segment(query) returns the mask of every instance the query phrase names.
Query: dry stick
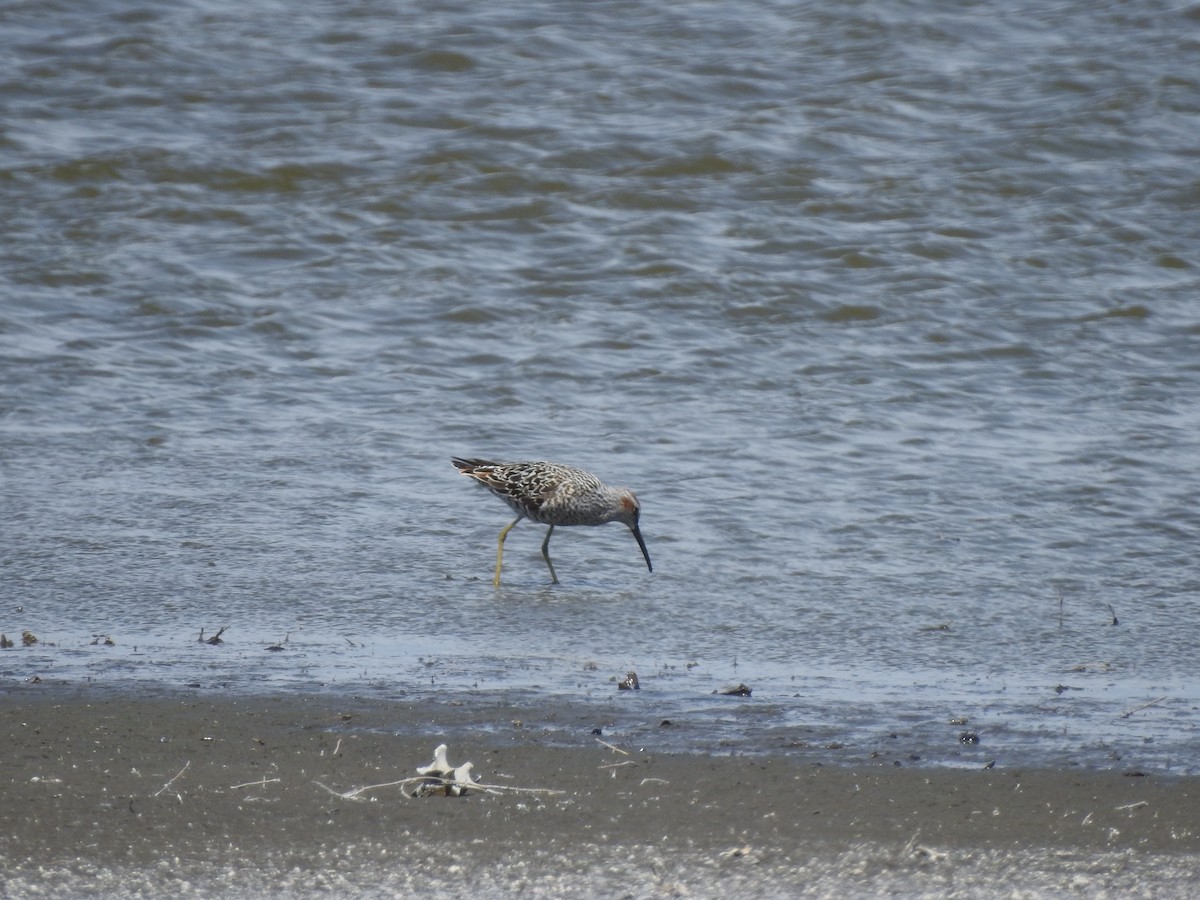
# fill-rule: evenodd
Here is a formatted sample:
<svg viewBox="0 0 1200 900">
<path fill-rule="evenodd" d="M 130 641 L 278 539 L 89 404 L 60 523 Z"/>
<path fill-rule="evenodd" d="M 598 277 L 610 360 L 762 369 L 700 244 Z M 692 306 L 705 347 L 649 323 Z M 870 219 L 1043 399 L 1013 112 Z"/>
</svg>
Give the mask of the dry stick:
<svg viewBox="0 0 1200 900">
<path fill-rule="evenodd" d="M 543 794 L 563 794 L 567 792 L 562 790 L 483 784 L 478 782 L 469 784 L 443 779 L 432 780 L 427 776 L 415 776 L 387 783 L 363 786 L 342 792 L 333 789 L 319 781 L 313 782 L 330 793 L 343 799 L 358 800 L 360 794 L 376 789 L 413 784 L 430 784 L 435 787 L 458 786 L 467 791 L 475 790 L 483 793 L 496 794 L 505 792 Z"/>
<path fill-rule="evenodd" d="M 190 759 L 179 771 L 154 794 L 152 796 L 156 797 L 160 795 L 170 788 L 173 783 L 185 772 L 190 765 Z"/>
<path fill-rule="evenodd" d="M 1134 708 L 1127 711 L 1120 716 L 1120 718 L 1127 718 L 1139 711 L 1168 699 L 1168 696 L 1163 696 Z"/>
<path fill-rule="evenodd" d="M 269 783 L 281 782 L 281 778 L 272 778 L 268 779 L 264 777 L 257 781 L 248 782 L 234 785 L 229 788 L 230 790 L 234 790 L 251 786 L 264 786 Z"/>
<path fill-rule="evenodd" d="M 594 739 L 602 745 L 614 752 L 624 755 L 629 755 L 628 751 L 624 750 L 604 741 L 598 737 Z"/>
</svg>

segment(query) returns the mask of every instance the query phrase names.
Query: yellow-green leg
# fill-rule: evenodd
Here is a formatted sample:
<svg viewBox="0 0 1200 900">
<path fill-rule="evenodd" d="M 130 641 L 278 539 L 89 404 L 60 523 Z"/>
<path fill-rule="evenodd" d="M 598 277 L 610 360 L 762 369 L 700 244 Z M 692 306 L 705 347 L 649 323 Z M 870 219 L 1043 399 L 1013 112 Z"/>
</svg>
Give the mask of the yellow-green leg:
<svg viewBox="0 0 1200 900">
<path fill-rule="evenodd" d="M 504 541 L 509 531 L 525 516 L 519 516 L 502 530 L 499 535 L 496 567 L 494 576 L 493 585 L 498 588 L 500 584 Z"/>
<path fill-rule="evenodd" d="M 548 547 L 549 541 L 554 529 L 554 525 L 550 525 L 542 545 L 542 554 L 549 568 L 552 578 L 552 583 L 556 584 L 559 583 L 548 552 Z"/>
</svg>

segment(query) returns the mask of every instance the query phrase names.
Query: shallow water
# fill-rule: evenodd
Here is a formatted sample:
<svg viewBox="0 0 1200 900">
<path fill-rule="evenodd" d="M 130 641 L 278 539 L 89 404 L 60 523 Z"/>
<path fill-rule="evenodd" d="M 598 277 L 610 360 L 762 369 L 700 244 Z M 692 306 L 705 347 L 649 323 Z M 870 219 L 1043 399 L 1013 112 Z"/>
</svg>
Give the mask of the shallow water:
<svg viewBox="0 0 1200 900">
<path fill-rule="evenodd" d="M 1197 11 L 1159 3 L 983 7 L 944 3 L 523 5 L 520 11 L 461 4 L 317 6 L 103 2 L 8 5 L 0 14 L 0 366 L 0 630 L 43 640 L 0 655 L 0 678 L 254 690 L 349 690 L 519 703 L 533 719 L 543 699 L 594 706 L 608 729 L 691 747 L 846 744 L 859 756 L 900 741 L 927 762 L 1049 764 L 1197 771 L 1200 395 L 1196 147 L 1200 141 Z M 653 576 L 624 528 L 559 529 L 552 545 L 562 585 L 547 585 L 539 528 L 522 522 L 509 537 L 503 589 L 490 587 L 496 535 L 510 513 L 449 466 L 450 455 L 545 458 L 581 465 L 638 491 Z M 643 690 L 619 697 L 614 680 L 638 671 Z M 713 697 L 715 688 L 749 684 L 752 698 Z M 219 648 L 195 640 L 228 626 Z M 690 723 L 665 738 L 661 718 Z"/>
</svg>

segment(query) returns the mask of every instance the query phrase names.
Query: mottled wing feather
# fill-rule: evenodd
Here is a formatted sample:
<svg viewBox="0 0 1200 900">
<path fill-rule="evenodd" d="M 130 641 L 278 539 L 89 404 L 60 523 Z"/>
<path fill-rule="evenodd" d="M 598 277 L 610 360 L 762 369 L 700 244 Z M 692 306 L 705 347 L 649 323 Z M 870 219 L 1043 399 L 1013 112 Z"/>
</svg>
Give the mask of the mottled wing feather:
<svg viewBox="0 0 1200 900">
<path fill-rule="evenodd" d="M 528 463 L 497 463 L 490 460 L 453 458 L 452 463 L 464 474 L 474 479 L 505 501 L 517 512 L 534 516 L 548 499 L 553 496 L 558 487 L 557 483 L 549 483 L 530 477 L 532 470 Z"/>
</svg>

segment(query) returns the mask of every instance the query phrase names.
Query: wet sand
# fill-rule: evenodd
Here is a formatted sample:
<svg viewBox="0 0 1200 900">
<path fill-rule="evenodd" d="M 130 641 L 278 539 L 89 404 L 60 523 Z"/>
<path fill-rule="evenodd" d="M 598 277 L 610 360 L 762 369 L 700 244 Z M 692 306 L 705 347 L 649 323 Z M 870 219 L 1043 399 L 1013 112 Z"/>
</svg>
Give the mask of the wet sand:
<svg viewBox="0 0 1200 900">
<path fill-rule="evenodd" d="M 576 746 L 549 745 L 538 731 L 517 726 L 505 708 L 459 710 L 402 701 L 335 697 L 179 695 L 136 696 L 54 685 L 16 685 L 1 693 L 5 747 L 0 769 L 0 841 L 5 897 L 319 895 L 690 897 L 1082 895 L 1193 896 L 1200 882 L 1200 780 L 1113 772 L 997 769 L 985 770 L 827 765 L 785 756 L 713 756 L 610 749 L 582 730 Z M 410 798 L 397 786 L 376 787 L 349 798 L 336 793 L 411 777 L 443 740 L 453 764 L 470 760 L 484 784 L 537 790 Z"/>
</svg>

